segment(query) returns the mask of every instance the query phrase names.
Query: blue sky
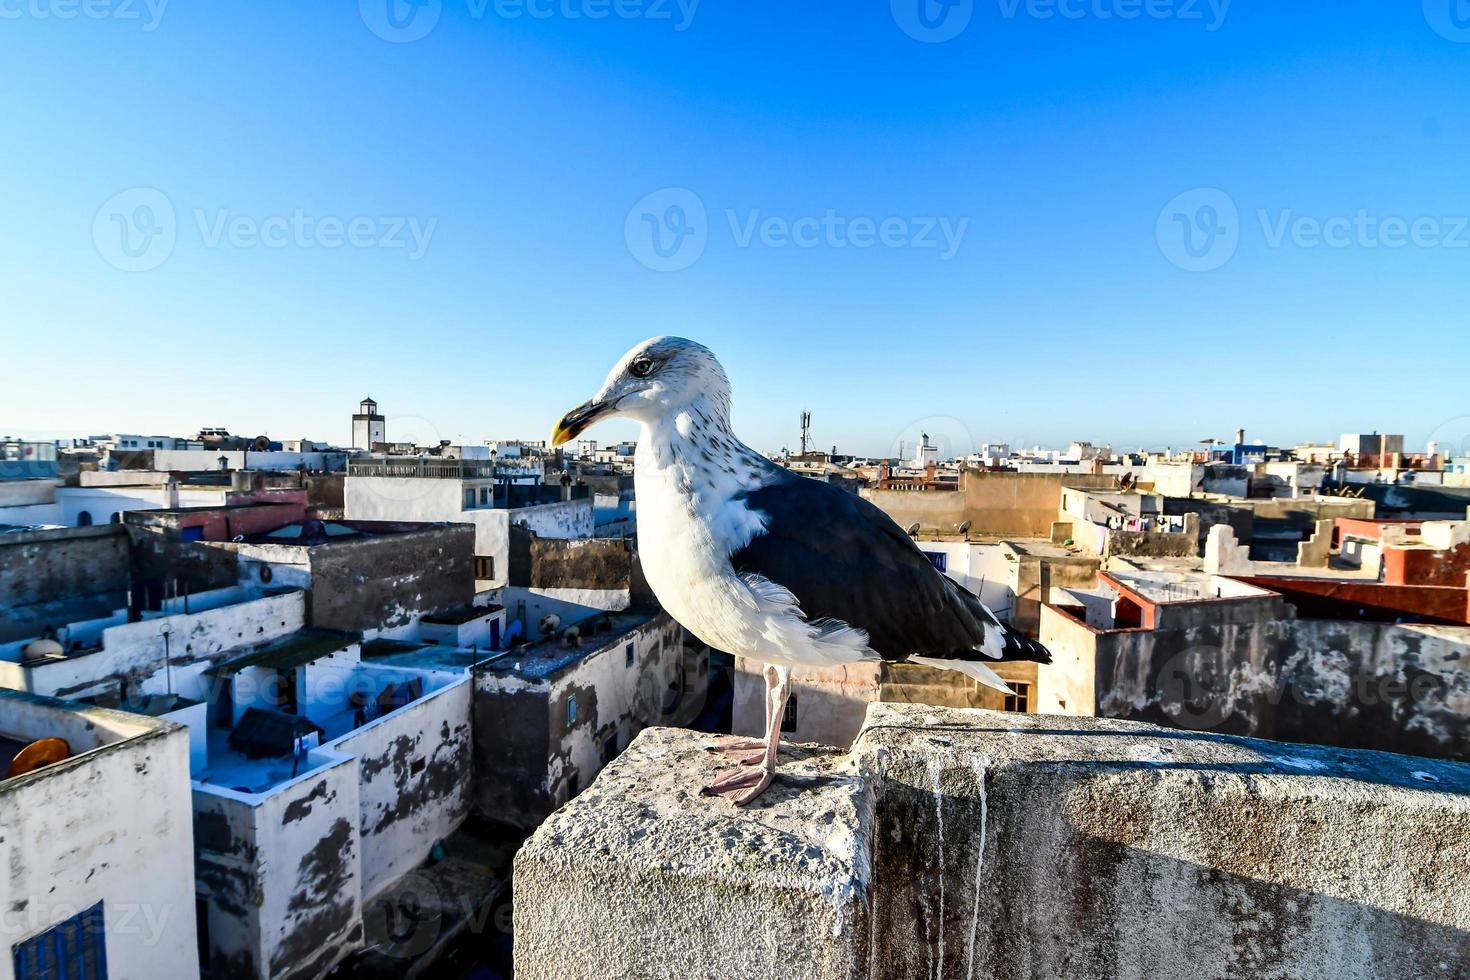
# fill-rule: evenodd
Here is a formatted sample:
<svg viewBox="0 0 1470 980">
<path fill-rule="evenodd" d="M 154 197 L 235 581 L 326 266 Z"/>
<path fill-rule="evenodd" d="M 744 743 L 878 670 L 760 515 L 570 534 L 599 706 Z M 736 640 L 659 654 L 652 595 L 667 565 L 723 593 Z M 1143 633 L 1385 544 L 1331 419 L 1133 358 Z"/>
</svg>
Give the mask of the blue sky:
<svg viewBox="0 0 1470 980">
<path fill-rule="evenodd" d="M 876 454 L 925 427 L 957 450 L 988 441 L 1180 446 L 1246 426 L 1252 437 L 1283 444 L 1373 428 L 1462 442 L 1470 428 L 1465 372 L 1470 284 L 1470 2 L 1218 0 L 804 0 L 444 0 L 234 4 L 100 0 L 0 0 L 0 74 L 6 93 L 0 173 L 0 316 L 7 364 L 0 432 L 53 435 L 109 431 L 187 433 L 211 424 L 250 434 L 346 441 L 352 407 L 369 392 L 388 414 L 391 439 L 543 437 L 561 411 L 593 393 L 615 356 L 650 334 L 681 333 L 712 346 L 732 373 L 739 432 L 762 450 L 794 443 L 799 412 L 811 409 L 818 444 Z M 605 441 L 632 434 L 612 423 L 591 433 Z"/>
</svg>

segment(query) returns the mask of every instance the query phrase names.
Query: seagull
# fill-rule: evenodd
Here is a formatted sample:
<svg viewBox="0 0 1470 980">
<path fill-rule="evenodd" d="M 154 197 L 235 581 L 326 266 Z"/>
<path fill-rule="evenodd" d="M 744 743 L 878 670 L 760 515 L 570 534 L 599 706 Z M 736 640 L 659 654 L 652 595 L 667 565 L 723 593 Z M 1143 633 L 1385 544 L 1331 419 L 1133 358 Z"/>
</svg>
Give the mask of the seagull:
<svg viewBox="0 0 1470 980">
<path fill-rule="evenodd" d="M 641 426 L 635 454 L 636 524 L 642 570 L 657 599 L 673 618 L 705 644 L 762 663 L 766 688 L 764 740 L 726 738 L 716 750 L 736 762 L 702 791 L 744 807 L 759 797 L 775 776 L 781 724 L 794 666 L 824 667 L 866 661 L 906 662 L 957 671 L 1008 695 L 1011 691 L 983 660 L 1051 661 L 1046 648 L 1002 623 L 980 600 L 936 569 L 912 538 L 877 506 L 840 487 L 794 474 L 742 443 L 731 431 L 731 388 L 723 367 L 707 347 L 679 337 L 657 337 L 639 344 L 617 361 L 596 396 L 565 414 L 552 433 L 553 447 L 561 446 L 601 420 L 622 416 Z"/>
</svg>

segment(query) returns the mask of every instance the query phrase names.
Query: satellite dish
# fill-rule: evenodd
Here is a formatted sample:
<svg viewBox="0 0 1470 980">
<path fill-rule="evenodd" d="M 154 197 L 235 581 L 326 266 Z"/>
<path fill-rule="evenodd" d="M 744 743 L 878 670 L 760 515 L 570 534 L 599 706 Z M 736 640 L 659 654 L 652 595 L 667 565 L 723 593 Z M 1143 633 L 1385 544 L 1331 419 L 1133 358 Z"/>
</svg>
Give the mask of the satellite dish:
<svg viewBox="0 0 1470 980">
<path fill-rule="evenodd" d="M 911 537 L 916 537 L 919 531 L 921 526 L 919 522 L 914 522 L 906 528 L 906 533 Z"/>
<path fill-rule="evenodd" d="M 957 533 L 964 534 L 968 533 L 972 526 L 972 521 L 966 520 L 959 525 Z"/>
<path fill-rule="evenodd" d="M 542 617 L 538 625 L 538 630 L 542 636 L 547 636 L 556 632 L 561 625 L 561 619 L 557 614 L 551 613 Z"/>
<path fill-rule="evenodd" d="M 1125 491 L 1133 489 L 1136 485 L 1136 478 L 1132 472 L 1128 472 L 1123 475 L 1119 481 L 1120 488 Z"/>
<path fill-rule="evenodd" d="M 269 449 L 270 441 L 268 437 L 264 435 L 260 435 L 254 441 L 253 448 L 258 451 L 266 451 Z"/>
<path fill-rule="evenodd" d="M 64 760 L 71 755 L 70 745 L 63 739 L 51 737 L 34 741 L 17 753 L 11 763 L 6 778 L 16 777 Z"/>
</svg>

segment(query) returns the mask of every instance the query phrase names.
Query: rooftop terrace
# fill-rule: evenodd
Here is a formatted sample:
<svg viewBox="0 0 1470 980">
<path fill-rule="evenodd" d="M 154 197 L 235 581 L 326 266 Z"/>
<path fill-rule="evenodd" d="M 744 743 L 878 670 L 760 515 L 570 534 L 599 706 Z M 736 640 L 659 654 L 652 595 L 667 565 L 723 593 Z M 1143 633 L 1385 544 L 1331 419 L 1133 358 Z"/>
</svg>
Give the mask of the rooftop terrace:
<svg viewBox="0 0 1470 980">
<path fill-rule="evenodd" d="M 481 669 L 499 673 L 510 673 L 529 679 L 545 679 L 592 654 L 620 641 L 623 636 L 649 622 L 658 614 L 654 611 L 634 607 L 621 611 L 596 613 L 575 623 L 563 623 L 556 636 L 520 646 L 484 660 Z M 574 628 L 579 632 L 574 641 L 568 642 L 561 637 L 566 631 Z"/>
</svg>

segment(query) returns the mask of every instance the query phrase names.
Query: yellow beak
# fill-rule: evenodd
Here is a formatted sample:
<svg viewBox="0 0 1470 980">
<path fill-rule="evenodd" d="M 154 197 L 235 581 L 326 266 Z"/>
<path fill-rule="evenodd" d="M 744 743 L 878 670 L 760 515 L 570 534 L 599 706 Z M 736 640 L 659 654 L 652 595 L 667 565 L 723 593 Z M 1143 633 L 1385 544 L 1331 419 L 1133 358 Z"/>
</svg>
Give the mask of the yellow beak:
<svg viewBox="0 0 1470 980">
<path fill-rule="evenodd" d="M 609 405 L 588 401 L 566 413 L 554 428 L 552 435 L 552 448 L 559 447 L 577 436 L 599 420 L 611 410 Z"/>
</svg>

